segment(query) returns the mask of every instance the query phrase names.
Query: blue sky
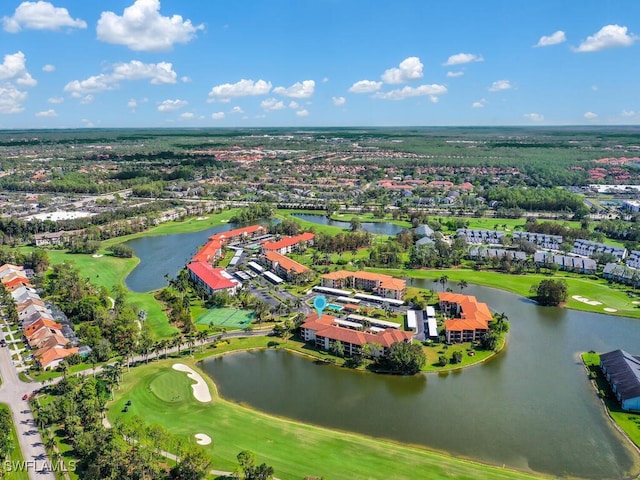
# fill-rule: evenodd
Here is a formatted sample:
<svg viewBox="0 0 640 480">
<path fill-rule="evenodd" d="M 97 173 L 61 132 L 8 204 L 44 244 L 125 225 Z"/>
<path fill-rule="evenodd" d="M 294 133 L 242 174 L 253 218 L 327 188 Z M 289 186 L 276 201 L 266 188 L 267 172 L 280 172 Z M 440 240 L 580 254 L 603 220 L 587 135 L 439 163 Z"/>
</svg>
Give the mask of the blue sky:
<svg viewBox="0 0 640 480">
<path fill-rule="evenodd" d="M 590 125 L 637 124 L 640 118 L 640 3 L 636 0 L 548 0 L 526 1 L 500 0 L 242 0 L 87 0 L 17 1 L 0 1 L 0 128 L 160 127 L 352 126 L 461 125 Z"/>
</svg>

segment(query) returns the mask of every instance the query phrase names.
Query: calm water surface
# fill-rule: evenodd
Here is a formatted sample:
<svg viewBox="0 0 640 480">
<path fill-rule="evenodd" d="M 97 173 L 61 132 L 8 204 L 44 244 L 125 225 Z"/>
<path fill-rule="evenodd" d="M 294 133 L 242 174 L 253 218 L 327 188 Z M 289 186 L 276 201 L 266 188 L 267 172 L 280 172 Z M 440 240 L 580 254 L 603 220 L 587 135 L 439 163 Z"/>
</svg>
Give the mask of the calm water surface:
<svg viewBox="0 0 640 480">
<path fill-rule="evenodd" d="M 362 222 L 361 229 L 369 232 L 373 234 L 391 235 L 395 235 L 403 230 L 403 227 L 387 222 Z M 303 220 L 318 224 L 335 226 L 345 229 L 350 229 L 350 221 L 339 221 L 328 219 L 325 215 L 315 214 L 294 214 L 291 215 Z"/>
<path fill-rule="evenodd" d="M 128 289 L 135 292 L 146 292 L 165 287 L 168 283 L 164 275 L 174 278 L 201 246 L 208 241 L 208 237 L 214 234 L 237 228 L 235 224 L 227 224 L 196 232 L 145 237 L 126 242 L 125 244 L 133 248 L 140 261 L 134 270 L 125 278 L 125 283 Z"/>
<path fill-rule="evenodd" d="M 309 423 L 419 444 L 496 464 L 555 475 L 619 479 L 629 472 L 634 458 L 629 448 L 611 427 L 591 386 L 578 354 L 587 350 L 607 351 L 621 347 L 637 353 L 640 343 L 640 320 L 551 308 L 543 308 L 513 294 L 478 286 L 470 286 L 463 291 L 489 304 L 493 311 L 506 312 L 512 324 L 507 349 L 488 363 L 454 373 L 399 377 L 361 373 L 321 364 L 281 351 L 244 352 L 204 361 L 202 365 L 215 381 L 222 396 L 233 401 L 246 403 L 260 410 Z M 433 282 L 414 281 L 414 285 L 433 289 Z"/>
</svg>

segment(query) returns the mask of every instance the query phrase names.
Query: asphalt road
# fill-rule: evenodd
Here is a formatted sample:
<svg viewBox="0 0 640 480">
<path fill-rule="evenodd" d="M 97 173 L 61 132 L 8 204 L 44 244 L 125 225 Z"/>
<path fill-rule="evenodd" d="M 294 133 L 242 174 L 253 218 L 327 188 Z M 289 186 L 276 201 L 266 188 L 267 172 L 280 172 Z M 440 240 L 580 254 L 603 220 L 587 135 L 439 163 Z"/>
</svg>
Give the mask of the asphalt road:
<svg viewBox="0 0 640 480">
<path fill-rule="evenodd" d="M 30 479 L 49 480 L 55 480 L 55 476 L 50 470 L 51 462 L 46 453 L 41 435 L 35 423 L 28 401 L 22 399 L 23 395 L 28 395 L 42 386 L 38 383 L 26 383 L 21 381 L 11 359 L 9 347 L 0 347 L 0 375 L 2 382 L 0 389 L 0 402 L 9 406 L 17 433 L 18 440 L 25 463 L 21 466 L 12 466 L 12 468 L 21 468 L 27 471 Z"/>
</svg>

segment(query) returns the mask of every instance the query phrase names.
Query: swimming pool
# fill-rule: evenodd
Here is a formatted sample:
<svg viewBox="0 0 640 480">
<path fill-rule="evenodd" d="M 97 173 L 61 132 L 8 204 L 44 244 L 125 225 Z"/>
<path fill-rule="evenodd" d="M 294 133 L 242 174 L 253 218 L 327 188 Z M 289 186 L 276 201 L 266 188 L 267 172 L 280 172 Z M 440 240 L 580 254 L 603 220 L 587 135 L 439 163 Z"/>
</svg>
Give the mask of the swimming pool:
<svg viewBox="0 0 640 480">
<path fill-rule="evenodd" d="M 344 307 L 340 305 L 332 304 L 327 304 L 326 308 L 329 309 L 337 311 L 341 311 Z"/>
</svg>

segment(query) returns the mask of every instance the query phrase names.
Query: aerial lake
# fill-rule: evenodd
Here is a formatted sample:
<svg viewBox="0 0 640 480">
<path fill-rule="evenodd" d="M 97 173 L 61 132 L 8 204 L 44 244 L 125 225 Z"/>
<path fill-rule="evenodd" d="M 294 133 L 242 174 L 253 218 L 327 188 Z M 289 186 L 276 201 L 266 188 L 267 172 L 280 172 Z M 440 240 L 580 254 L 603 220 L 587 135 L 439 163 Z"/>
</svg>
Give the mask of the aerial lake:
<svg viewBox="0 0 640 480">
<path fill-rule="evenodd" d="M 202 365 L 215 382 L 222 397 L 270 413 L 308 423 L 419 445 L 499 465 L 558 476 L 619 479 L 629 475 L 637 456 L 611 425 L 581 363 L 579 353 L 591 350 L 603 352 L 619 348 L 638 354 L 640 334 L 640 320 L 540 306 L 519 296 L 486 287 L 470 286 L 463 292 L 476 296 L 494 311 L 507 313 L 511 323 L 507 349 L 486 363 L 451 373 L 417 375 L 412 377 L 389 376 L 358 372 L 316 362 L 287 352 L 274 350 L 243 352 L 205 360 Z M 433 288 L 433 282 L 413 280 L 414 287 Z"/>
<path fill-rule="evenodd" d="M 373 234 L 388 235 L 395 235 L 403 230 L 405 228 L 389 222 L 361 222 L 361 229 Z M 345 229 L 350 229 L 350 221 L 343 221 L 331 220 L 324 215 L 316 214 L 301 214 L 295 213 L 291 216 L 310 222 L 323 225 L 327 225 L 339 227 Z"/>
<path fill-rule="evenodd" d="M 134 270 L 126 277 L 125 282 L 128 289 L 134 292 L 146 292 L 162 288 L 168 284 L 165 275 L 173 279 L 189 260 L 208 239 L 212 235 L 238 227 L 233 224 L 226 224 L 201 231 L 188 233 L 141 237 L 124 243 L 133 248 L 140 261 Z"/>
</svg>

